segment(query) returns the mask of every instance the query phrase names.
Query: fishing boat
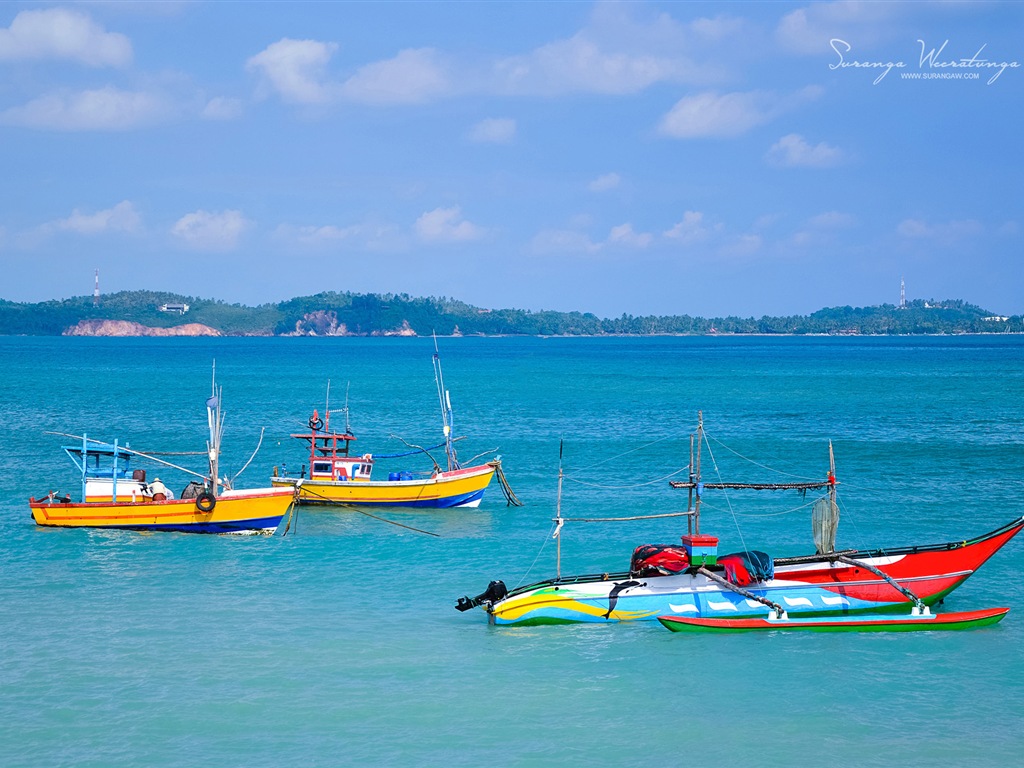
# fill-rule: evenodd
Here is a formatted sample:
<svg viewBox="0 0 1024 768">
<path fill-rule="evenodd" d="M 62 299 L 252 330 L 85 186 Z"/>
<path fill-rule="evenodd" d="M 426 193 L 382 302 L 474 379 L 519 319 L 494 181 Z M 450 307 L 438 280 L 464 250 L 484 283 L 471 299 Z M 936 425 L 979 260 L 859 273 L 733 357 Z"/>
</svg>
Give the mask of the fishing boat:
<svg viewBox="0 0 1024 768">
<path fill-rule="evenodd" d="M 825 480 L 799 483 L 704 483 L 700 475 L 700 447 L 704 439 L 703 420 L 699 415 L 695 451 L 692 435 L 688 481 L 671 481 L 673 487 L 689 490 L 688 510 L 655 517 L 685 516 L 688 524 L 680 545 L 642 545 L 634 550 L 628 571 L 563 577 L 560 565 L 560 541 L 563 524 L 575 519 L 561 517 L 561 468 L 559 472 L 559 501 L 554 535 L 559 544 L 556 578 L 508 590 L 502 580 L 491 581 L 480 595 L 460 597 L 455 607 L 462 612 L 481 606 L 496 625 L 530 625 L 586 622 L 601 623 L 680 616 L 704 619 L 739 619 L 790 618 L 925 613 L 968 578 L 1024 527 L 1024 516 L 984 535 L 939 544 L 836 551 L 834 545 L 838 514 L 834 457 L 830 443 L 830 470 Z M 700 509 L 703 492 L 712 489 L 824 490 L 827 494 L 814 504 L 815 553 L 803 556 L 774 558 L 757 550 L 718 556 L 718 538 L 700 530 Z"/>
<path fill-rule="evenodd" d="M 520 505 L 503 474 L 500 457 L 478 465 L 462 466 L 456 454 L 450 393 L 444 386 L 440 360 L 435 347 L 434 368 L 442 417 L 443 443 L 427 448 L 412 446 L 410 451 L 388 454 L 359 453 L 352 448 L 356 438 L 349 423 L 347 404 L 344 409 L 345 431 L 332 430 L 330 423 L 329 391 L 323 417 L 315 409 L 308 421 L 308 431 L 290 436 L 307 443 L 309 472 L 304 466 L 297 477 L 279 473 L 276 467 L 270 483 L 275 487 L 298 488 L 298 503 L 306 505 L 439 508 L 478 507 L 491 480 L 496 476 L 509 504 Z M 415 455 L 426 456 L 434 466 L 426 471 L 402 470 L 389 472 L 386 480 L 374 479 L 372 473 L 377 460 L 409 457 Z M 442 448 L 445 454 L 446 467 L 441 467 L 429 451 Z"/>
<path fill-rule="evenodd" d="M 294 502 L 294 488 L 233 489 L 228 479 L 218 477 L 223 423 L 220 392 L 214 379 L 212 396 L 206 402 L 210 436 L 205 453 L 209 461 L 209 473 L 205 475 L 170 463 L 152 455 L 136 451 L 116 440 L 112 443 L 94 440 L 85 435 L 63 435 L 80 441 L 63 448 L 80 472 L 82 501 L 74 502 L 69 494 L 51 491 L 28 501 L 33 518 L 39 526 L 98 528 L 237 534 L 273 534 Z M 146 469 L 134 466 L 136 458 L 174 469 L 199 478 L 189 482 L 177 498 L 157 476 L 148 482 Z"/>
</svg>

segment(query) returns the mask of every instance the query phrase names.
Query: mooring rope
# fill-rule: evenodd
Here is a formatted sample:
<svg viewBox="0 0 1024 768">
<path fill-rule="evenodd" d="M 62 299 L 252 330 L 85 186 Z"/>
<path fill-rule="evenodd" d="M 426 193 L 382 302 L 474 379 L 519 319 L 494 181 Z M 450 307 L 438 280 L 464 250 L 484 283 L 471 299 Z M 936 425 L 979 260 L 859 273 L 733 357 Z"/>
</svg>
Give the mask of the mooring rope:
<svg viewBox="0 0 1024 768">
<path fill-rule="evenodd" d="M 377 520 L 422 534 L 440 538 L 440 534 L 435 533 L 420 529 L 375 515 L 364 510 L 354 505 L 332 499 L 311 489 L 307 486 L 302 486 L 302 489 L 307 493 L 325 500 L 333 505 L 339 506 Z"/>
<path fill-rule="evenodd" d="M 493 467 L 500 486 L 507 501 L 507 506 L 514 506 L 518 507 L 523 506 L 523 502 L 518 498 L 512 489 L 503 471 L 500 458 L 499 458 L 487 464 Z"/>
</svg>

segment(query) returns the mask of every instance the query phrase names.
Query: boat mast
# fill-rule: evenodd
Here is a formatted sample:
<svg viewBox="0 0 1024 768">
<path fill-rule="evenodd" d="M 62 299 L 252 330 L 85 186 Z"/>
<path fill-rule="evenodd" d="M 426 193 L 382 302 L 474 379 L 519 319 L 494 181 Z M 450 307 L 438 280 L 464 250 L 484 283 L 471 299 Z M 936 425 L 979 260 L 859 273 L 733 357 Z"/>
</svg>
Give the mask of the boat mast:
<svg viewBox="0 0 1024 768">
<path fill-rule="evenodd" d="M 448 472 L 459 468 L 458 462 L 453 444 L 452 429 L 452 411 L 449 392 L 444 386 L 443 377 L 436 337 L 434 333 L 435 352 L 433 356 L 433 363 L 438 394 L 442 417 L 443 429 L 448 468 Z"/>
<path fill-rule="evenodd" d="M 560 581 L 561 544 L 560 533 L 564 522 L 561 513 L 561 505 L 563 478 L 563 467 L 562 463 L 563 445 L 563 441 L 560 440 L 559 465 L 558 488 L 556 502 L 556 528 L 552 537 L 556 539 L 556 581 Z"/>
<path fill-rule="evenodd" d="M 836 480 L 834 454 L 832 442 L 830 439 L 829 444 L 829 452 L 830 466 L 828 478 L 829 498 L 832 510 L 836 508 Z"/>
<path fill-rule="evenodd" d="M 207 399 L 206 404 L 210 437 L 207 443 L 207 449 L 209 461 L 211 486 L 209 490 L 213 495 L 217 495 L 219 479 L 219 458 L 223 421 L 221 410 L 221 398 L 222 388 L 218 390 L 215 379 L 215 360 L 213 366 L 211 397 Z"/>
<path fill-rule="evenodd" d="M 83 434 L 82 439 L 82 462 L 81 466 L 82 470 L 82 492 L 81 499 L 83 502 L 87 501 L 86 489 L 87 487 L 87 479 L 88 461 L 89 457 L 88 452 L 88 440 L 87 435 Z"/>
<path fill-rule="evenodd" d="M 701 477 L 701 450 L 703 439 L 703 424 L 702 411 L 698 411 L 698 423 L 696 440 L 697 442 L 696 453 L 695 476 L 693 480 L 693 489 L 695 489 L 695 496 L 693 520 L 694 522 L 694 534 L 700 535 L 700 514 L 701 498 L 703 490 L 703 484 L 700 479 Z"/>
<path fill-rule="evenodd" d="M 694 466 L 694 434 L 689 435 L 690 445 L 689 475 L 688 492 L 688 501 L 687 512 L 692 513 L 694 509 L 694 485 L 695 481 Z M 693 532 L 693 517 L 690 513 L 687 518 L 688 534 L 692 536 Z"/>
</svg>

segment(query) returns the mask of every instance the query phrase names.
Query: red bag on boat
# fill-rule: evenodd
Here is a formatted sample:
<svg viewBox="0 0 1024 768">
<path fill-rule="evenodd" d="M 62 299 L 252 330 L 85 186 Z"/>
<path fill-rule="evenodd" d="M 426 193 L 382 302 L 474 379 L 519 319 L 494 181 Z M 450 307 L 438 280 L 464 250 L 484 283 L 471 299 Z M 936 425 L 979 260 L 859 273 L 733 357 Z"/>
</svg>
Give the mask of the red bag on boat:
<svg viewBox="0 0 1024 768">
<path fill-rule="evenodd" d="M 690 565 L 686 550 L 682 547 L 670 545 L 640 545 L 634 552 L 631 559 L 630 572 L 636 576 L 653 575 L 670 575 L 679 573 L 687 569 Z"/>
<path fill-rule="evenodd" d="M 747 568 L 744 559 L 738 555 L 726 555 L 718 558 L 718 564 L 725 568 L 725 578 L 729 581 L 738 586 L 745 587 L 754 582 L 754 580 Z"/>
</svg>

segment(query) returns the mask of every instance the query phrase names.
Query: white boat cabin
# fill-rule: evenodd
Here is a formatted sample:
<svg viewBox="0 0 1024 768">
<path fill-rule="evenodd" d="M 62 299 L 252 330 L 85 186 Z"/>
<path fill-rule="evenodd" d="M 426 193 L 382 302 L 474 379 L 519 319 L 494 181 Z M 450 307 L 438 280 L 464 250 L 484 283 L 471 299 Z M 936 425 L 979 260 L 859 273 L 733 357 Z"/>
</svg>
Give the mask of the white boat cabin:
<svg viewBox="0 0 1024 768">
<path fill-rule="evenodd" d="M 357 481 L 370 481 L 373 464 L 372 455 L 367 454 L 363 456 L 324 456 L 312 458 L 310 473 L 310 479 L 338 482 Z"/>
</svg>

